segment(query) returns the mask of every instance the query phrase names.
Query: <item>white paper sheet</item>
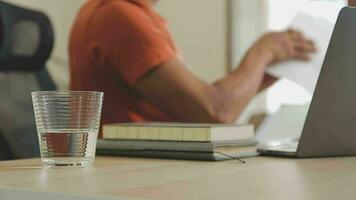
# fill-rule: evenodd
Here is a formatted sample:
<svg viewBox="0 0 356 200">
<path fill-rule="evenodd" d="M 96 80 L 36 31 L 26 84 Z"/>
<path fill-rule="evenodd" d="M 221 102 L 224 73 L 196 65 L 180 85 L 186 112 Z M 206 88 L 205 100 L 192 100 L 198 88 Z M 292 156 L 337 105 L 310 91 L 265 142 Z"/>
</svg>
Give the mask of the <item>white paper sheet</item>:
<svg viewBox="0 0 356 200">
<path fill-rule="evenodd" d="M 302 32 L 306 37 L 314 41 L 317 48 L 317 52 L 312 55 L 311 61 L 290 61 L 277 64 L 267 69 L 267 73 L 276 77 L 283 78 L 291 80 L 307 89 L 307 91 L 313 94 L 327 49 L 332 33 L 334 25 L 330 22 L 326 20 L 314 17 L 308 14 L 300 13 L 293 19 L 289 27 Z"/>
</svg>

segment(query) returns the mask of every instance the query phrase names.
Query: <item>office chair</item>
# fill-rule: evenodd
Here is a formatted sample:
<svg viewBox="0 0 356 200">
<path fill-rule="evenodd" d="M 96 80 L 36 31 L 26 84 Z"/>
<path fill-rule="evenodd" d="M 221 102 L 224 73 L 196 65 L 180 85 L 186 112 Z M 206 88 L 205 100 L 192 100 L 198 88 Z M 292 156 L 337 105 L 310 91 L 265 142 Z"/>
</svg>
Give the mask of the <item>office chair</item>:
<svg viewBox="0 0 356 200">
<path fill-rule="evenodd" d="M 54 38 L 53 29 L 50 20 L 44 13 L 23 8 L 7 3 L 0 1 L 0 141 L 0 159 L 13 159 L 33 157 L 39 156 L 39 149 L 31 97 L 31 92 L 41 90 L 56 90 L 56 87 L 48 73 L 45 64 L 49 57 L 53 48 Z"/>
</svg>

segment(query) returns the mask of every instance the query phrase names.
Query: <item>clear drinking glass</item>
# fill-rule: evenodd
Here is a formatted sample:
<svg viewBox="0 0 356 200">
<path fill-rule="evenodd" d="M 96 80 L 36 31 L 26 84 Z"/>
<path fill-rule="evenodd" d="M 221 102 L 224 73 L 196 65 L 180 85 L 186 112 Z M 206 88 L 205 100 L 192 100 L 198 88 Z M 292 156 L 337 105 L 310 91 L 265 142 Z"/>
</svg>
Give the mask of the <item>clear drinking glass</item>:
<svg viewBox="0 0 356 200">
<path fill-rule="evenodd" d="M 103 94 L 102 92 L 86 91 L 40 91 L 31 93 L 32 97 L 37 129 L 42 160 L 43 165 L 48 167 L 61 166 L 85 166 L 90 165 L 94 162 L 96 144 L 100 123 Z"/>
</svg>

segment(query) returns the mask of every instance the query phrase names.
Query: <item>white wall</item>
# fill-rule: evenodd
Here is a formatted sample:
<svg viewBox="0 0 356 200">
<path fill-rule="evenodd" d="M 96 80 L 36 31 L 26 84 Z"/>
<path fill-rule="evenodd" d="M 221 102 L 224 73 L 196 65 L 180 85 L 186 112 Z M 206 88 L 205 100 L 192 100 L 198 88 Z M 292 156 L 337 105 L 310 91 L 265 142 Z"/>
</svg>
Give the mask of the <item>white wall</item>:
<svg viewBox="0 0 356 200">
<path fill-rule="evenodd" d="M 156 9 L 167 19 L 171 30 L 179 48 L 180 48 L 186 61 L 200 77 L 210 82 L 219 78 L 226 74 L 228 67 L 229 50 L 227 46 L 228 39 L 227 36 L 228 32 L 227 11 L 228 1 L 224 0 L 161 0 Z"/>
<path fill-rule="evenodd" d="M 267 1 L 255 0 L 248 0 L 250 1 L 242 0 L 233 0 L 232 3 L 233 14 L 232 15 L 232 63 L 238 64 L 248 49 L 262 34 L 266 32 L 267 28 L 268 18 L 268 8 Z"/>
<path fill-rule="evenodd" d="M 231 57 L 233 65 L 232 69 L 236 68 L 245 54 L 252 44 L 267 30 L 268 14 L 267 6 L 267 1 L 255 0 L 233 0 L 232 3 L 232 32 L 232 57 Z M 245 123 L 249 121 L 250 116 L 259 113 L 264 113 L 266 110 L 266 99 L 267 101 L 266 91 L 256 96 L 249 104 L 245 110 L 242 114 L 239 120 L 240 123 Z"/>
</svg>

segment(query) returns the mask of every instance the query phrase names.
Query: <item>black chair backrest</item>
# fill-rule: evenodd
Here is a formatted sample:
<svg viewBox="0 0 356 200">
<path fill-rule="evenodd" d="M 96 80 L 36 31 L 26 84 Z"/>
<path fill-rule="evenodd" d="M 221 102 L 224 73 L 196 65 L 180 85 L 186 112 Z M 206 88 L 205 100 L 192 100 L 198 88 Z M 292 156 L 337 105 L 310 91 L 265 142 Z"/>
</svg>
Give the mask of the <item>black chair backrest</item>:
<svg viewBox="0 0 356 200">
<path fill-rule="evenodd" d="M 45 66 L 53 48 L 54 38 L 53 29 L 49 19 L 46 15 L 41 12 L 29 10 L 0 1 L 0 159 L 10 159 L 25 158 L 39 156 L 39 150 L 36 129 L 30 92 L 41 90 L 56 90 L 56 87 L 51 78 Z"/>
<path fill-rule="evenodd" d="M 0 32 L 1 30 L 0 39 L 0 70 L 22 70 L 26 71 L 39 70 L 43 68 L 50 55 L 53 48 L 54 38 L 53 28 L 49 19 L 44 13 L 23 8 L 0 1 Z"/>
</svg>

